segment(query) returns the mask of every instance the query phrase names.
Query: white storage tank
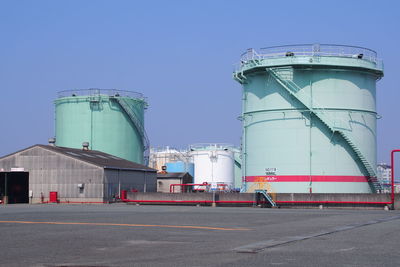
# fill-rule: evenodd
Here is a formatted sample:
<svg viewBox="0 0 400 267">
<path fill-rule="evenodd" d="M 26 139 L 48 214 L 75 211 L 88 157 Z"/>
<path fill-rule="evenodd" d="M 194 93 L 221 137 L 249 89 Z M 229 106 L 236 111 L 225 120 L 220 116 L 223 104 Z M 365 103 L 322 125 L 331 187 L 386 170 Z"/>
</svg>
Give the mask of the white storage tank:
<svg viewBox="0 0 400 267">
<path fill-rule="evenodd" d="M 166 147 L 155 148 L 155 147 L 150 148 L 150 154 L 149 167 L 156 169 L 159 171 L 162 171 L 162 167 L 167 165 L 167 163 L 182 162 L 188 163 L 192 161 L 188 153 L 187 149 L 185 150 L 178 149 L 169 147 L 170 146 L 166 146 Z"/>
<path fill-rule="evenodd" d="M 190 155 L 192 156 L 195 169 L 194 174 L 195 172 L 194 183 L 197 184 L 201 184 L 205 183 L 209 184 L 208 189 L 215 190 L 231 190 L 234 186 L 234 158 L 233 145 L 225 144 L 195 144 L 190 146 Z M 207 189 L 203 186 L 193 188 L 195 189 L 202 190 Z"/>
</svg>

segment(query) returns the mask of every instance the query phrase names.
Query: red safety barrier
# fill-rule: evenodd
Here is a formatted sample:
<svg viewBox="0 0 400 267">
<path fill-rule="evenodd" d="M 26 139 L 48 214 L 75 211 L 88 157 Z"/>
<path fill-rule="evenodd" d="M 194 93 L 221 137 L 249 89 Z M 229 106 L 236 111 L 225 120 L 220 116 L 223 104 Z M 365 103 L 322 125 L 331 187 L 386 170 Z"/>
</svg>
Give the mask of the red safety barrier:
<svg viewBox="0 0 400 267">
<path fill-rule="evenodd" d="M 265 201 L 258 202 L 256 201 L 223 201 L 201 200 L 136 200 L 122 199 L 123 202 L 142 203 L 183 203 L 202 204 L 200 203 L 209 204 L 213 203 L 230 204 L 262 204 L 267 202 Z M 363 201 L 275 201 L 276 204 L 360 204 L 381 205 L 379 204 L 385 205 L 392 204 L 392 202 L 385 202 Z"/>
<path fill-rule="evenodd" d="M 121 199 L 126 199 L 127 197 L 127 190 L 121 190 Z"/>
<path fill-rule="evenodd" d="M 124 202 L 143 203 L 194 203 L 192 204 L 201 203 L 207 204 L 216 203 L 220 203 L 243 204 L 251 204 L 258 203 L 255 201 L 222 201 L 202 200 L 134 200 L 125 199 L 121 200 Z"/>
<path fill-rule="evenodd" d="M 102 201 L 95 202 L 95 201 L 90 202 L 88 201 L 89 202 L 81 201 L 59 201 L 56 203 L 63 204 L 107 204 L 108 202 L 104 201 L 100 202 Z M 44 201 L 40 203 L 43 204 L 45 204 L 54 203 L 49 201 Z"/>
<path fill-rule="evenodd" d="M 274 201 L 278 204 L 296 204 L 294 203 L 303 204 L 392 204 L 392 202 L 383 202 L 365 201 Z"/>
<path fill-rule="evenodd" d="M 400 149 L 396 149 L 391 151 L 391 201 L 393 205 L 394 203 L 395 198 L 394 193 L 394 162 L 394 154 L 400 152 Z"/>
</svg>

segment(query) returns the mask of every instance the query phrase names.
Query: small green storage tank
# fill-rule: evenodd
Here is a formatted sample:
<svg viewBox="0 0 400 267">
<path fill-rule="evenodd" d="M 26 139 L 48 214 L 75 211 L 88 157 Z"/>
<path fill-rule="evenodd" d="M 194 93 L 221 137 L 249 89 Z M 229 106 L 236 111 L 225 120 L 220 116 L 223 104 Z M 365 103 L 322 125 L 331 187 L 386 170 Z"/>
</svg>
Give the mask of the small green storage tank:
<svg viewBox="0 0 400 267">
<path fill-rule="evenodd" d="M 89 142 L 89 149 L 102 151 L 133 162 L 144 164 L 149 145 L 147 136 L 144 127 L 144 111 L 147 107 L 146 101 L 142 94 L 134 92 L 118 90 L 96 89 L 88 89 L 86 90 L 70 90 L 59 92 L 58 97 L 55 101 L 55 125 L 56 145 L 61 147 L 82 148 L 82 142 Z"/>
<path fill-rule="evenodd" d="M 383 75 L 383 65 L 375 51 L 360 47 L 336 45 L 311 44 L 307 45 L 284 46 L 264 48 L 257 51 L 250 49 L 242 55 L 240 64 L 233 74 L 235 80 L 243 85 L 243 109 L 241 118 L 243 122 L 242 151 L 242 167 L 245 184 L 245 191 L 250 192 L 264 188 L 277 193 L 367 193 L 376 192 L 381 189 L 376 177 L 376 83 Z"/>
</svg>

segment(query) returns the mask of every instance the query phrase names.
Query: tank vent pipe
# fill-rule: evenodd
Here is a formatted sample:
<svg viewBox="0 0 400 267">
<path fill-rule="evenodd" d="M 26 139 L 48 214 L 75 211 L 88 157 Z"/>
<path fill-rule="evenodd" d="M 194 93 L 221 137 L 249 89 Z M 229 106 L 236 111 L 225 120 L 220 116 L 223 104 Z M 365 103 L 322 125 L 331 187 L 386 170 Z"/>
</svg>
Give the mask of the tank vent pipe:
<svg viewBox="0 0 400 267">
<path fill-rule="evenodd" d="M 52 137 L 54 138 L 49 138 L 48 140 L 48 144 L 51 146 L 55 146 L 56 140 L 56 138 Z"/>
<path fill-rule="evenodd" d="M 89 150 L 89 142 L 83 142 L 82 145 L 82 149 L 85 151 Z"/>
</svg>

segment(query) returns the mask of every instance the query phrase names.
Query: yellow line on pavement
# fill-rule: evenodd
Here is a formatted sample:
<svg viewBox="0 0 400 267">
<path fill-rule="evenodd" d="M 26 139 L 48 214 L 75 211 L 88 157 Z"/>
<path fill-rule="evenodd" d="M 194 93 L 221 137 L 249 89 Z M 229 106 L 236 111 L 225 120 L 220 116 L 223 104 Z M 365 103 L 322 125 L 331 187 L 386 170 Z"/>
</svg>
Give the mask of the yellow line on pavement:
<svg viewBox="0 0 400 267">
<path fill-rule="evenodd" d="M 247 231 L 252 229 L 244 228 L 231 228 L 217 227 L 199 226 L 177 225 L 161 225 L 139 224 L 122 224 L 112 223 L 78 222 L 53 222 L 31 221 L 0 221 L 0 223 L 4 223 L 27 224 L 40 224 L 63 225 L 84 225 L 107 226 L 114 226 L 137 227 L 145 227 L 168 228 L 172 228 L 193 229 L 210 230 L 231 231 Z"/>
</svg>

